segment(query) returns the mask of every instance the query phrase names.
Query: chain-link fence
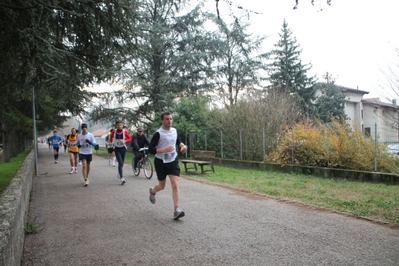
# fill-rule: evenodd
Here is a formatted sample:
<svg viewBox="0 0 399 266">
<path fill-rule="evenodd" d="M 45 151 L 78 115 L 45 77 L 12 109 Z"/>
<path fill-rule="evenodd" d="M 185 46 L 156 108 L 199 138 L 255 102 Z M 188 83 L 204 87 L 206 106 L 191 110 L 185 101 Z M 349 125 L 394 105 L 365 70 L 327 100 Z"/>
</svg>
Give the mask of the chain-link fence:
<svg viewBox="0 0 399 266">
<path fill-rule="evenodd" d="M 184 141 L 188 144 L 189 150 L 185 156 L 190 157 L 190 150 L 209 150 L 216 151 L 216 156 L 220 158 L 251 161 L 265 161 L 268 155 L 274 153 L 279 152 L 278 148 L 283 138 L 268 134 L 267 129 L 265 128 L 261 130 L 249 132 L 240 128 L 234 132 L 206 132 L 199 134 L 194 131 L 186 133 Z M 375 171 L 379 170 L 378 160 L 381 155 L 381 148 L 386 153 L 392 153 L 395 157 L 399 151 L 399 143 L 393 139 L 388 143 L 379 142 L 379 131 L 376 124 L 372 131 L 375 135 L 370 137 L 367 133 L 362 133 L 368 144 L 368 149 L 372 153 L 365 162 Z M 332 136 L 332 130 L 328 125 L 324 133 L 326 138 L 312 145 L 318 145 L 317 149 L 323 153 L 324 167 L 338 167 L 335 165 L 331 165 L 332 158 L 337 152 L 331 142 L 336 141 L 336 137 Z M 289 146 L 285 150 L 286 156 L 290 157 L 287 163 L 292 164 L 300 164 L 298 158 L 297 149 L 304 141 L 296 137 L 295 127 L 292 127 L 290 134 Z M 284 136 L 286 142 L 289 136 Z M 364 145 L 364 143 L 358 143 L 358 146 Z M 387 147 L 381 144 L 387 144 Z"/>
</svg>

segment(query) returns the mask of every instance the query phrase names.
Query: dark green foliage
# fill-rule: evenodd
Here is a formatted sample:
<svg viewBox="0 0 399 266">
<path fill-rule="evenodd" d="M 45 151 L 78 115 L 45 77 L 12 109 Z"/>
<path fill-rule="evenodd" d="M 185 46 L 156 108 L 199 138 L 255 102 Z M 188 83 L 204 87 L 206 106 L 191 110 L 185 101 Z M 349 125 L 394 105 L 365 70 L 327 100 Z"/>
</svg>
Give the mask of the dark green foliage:
<svg viewBox="0 0 399 266">
<path fill-rule="evenodd" d="M 149 124 L 159 120 L 158 114 L 165 110 L 172 110 L 176 103 L 175 98 L 194 95 L 200 90 L 205 90 L 209 88 L 202 82 L 207 80 L 205 75 L 207 67 L 207 54 L 208 49 L 206 45 L 207 39 L 203 30 L 203 25 L 205 18 L 201 11 L 200 6 L 196 6 L 192 10 L 182 13 L 188 1 L 167 1 L 152 0 L 141 2 L 141 7 L 138 14 L 139 18 L 137 26 L 141 32 L 133 41 L 137 49 L 128 57 L 126 66 L 119 74 L 120 81 L 124 84 L 124 88 L 112 93 L 104 94 L 103 101 L 93 111 L 92 118 L 96 120 L 105 120 L 119 112 L 123 113 L 135 125 L 143 123 Z M 121 103 L 128 107 L 120 107 Z"/>
<path fill-rule="evenodd" d="M 271 84 L 269 89 L 284 92 L 289 92 L 295 97 L 302 107 L 302 115 L 303 117 L 315 115 L 315 109 L 313 102 L 316 97 L 315 95 L 314 78 L 308 77 L 307 72 L 312 67 L 302 64 L 300 57 L 302 51 L 301 51 L 295 37 L 292 36 L 293 34 L 289 28 L 287 23 L 284 19 L 280 35 L 280 39 L 276 45 L 275 44 L 276 49 L 272 51 L 272 62 L 269 69 L 270 73 L 269 79 Z"/>
<path fill-rule="evenodd" d="M 334 80 L 328 72 L 324 77 L 326 82 L 324 83 L 317 83 L 316 87 L 320 94 L 317 99 L 315 104 L 316 106 L 317 114 L 323 123 L 327 123 L 331 122 L 331 118 L 342 121 L 346 119 L 345 109 L 345 102 L 346 94 L 342 92 L 342 89 L 334 84 Z"/>
<path fill-rule="evenodd" d="M 9 158 L 9 145 L 14 142 L 13 136 L 18 136 L 25 140 L 32 138 L 32 88 L 35 89 L 36 112 L 39 116 L 38 130 L 48 130 L 60 126 L 64 122 L 68 115 L 82 114 L 89 105 L 93 95 L 83 89 L 86 85 L 93 83 L 110 79 L 119 67 L 120 62 L 132 48 L 130 40 L 135 31 L 130 25 L 134 25 L 135 1 L 127 1 L 112 0 L 99 2 L 89 1 L 70 1 L 20 0 L 18 1 L 3 1 L 0 5 L 0 31 L 2 35 L 0 46 L 2 57 L 0 61 L 0 80 L 2 85 L 0 89 L 3 103 L 0 109 L 0 119 L 5 151 L 5 160 Z"/>
<path fill-rule="evenodd" d="M 174 122 L 174 126 L 178 131 L 178 133 L 182 141 L 186 143 L 190 148 L 200 149 L 211 148 L 209 147 L 205 147 L 204 143 L 205 138 L 209 139 L 209 136 L 204 136 L 210 131 L 208 126 L 209 122 L 210 106 L 210 98 L 203 96 L 193 96 L 191 97 L 186 97 L 181 99 L 179 103 L 174 110 L 174 114 L 173 116 Z M 190 133 L 194 135 L 193 143 L 190 143 Z"/>
</svg>

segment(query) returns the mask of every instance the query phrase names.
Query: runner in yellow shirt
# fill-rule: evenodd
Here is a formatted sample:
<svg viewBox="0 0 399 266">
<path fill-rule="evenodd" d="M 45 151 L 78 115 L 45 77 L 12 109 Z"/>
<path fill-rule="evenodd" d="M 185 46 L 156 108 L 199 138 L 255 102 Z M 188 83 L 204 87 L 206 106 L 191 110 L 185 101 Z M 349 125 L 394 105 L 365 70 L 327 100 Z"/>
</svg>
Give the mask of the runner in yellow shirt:
<svg viewBox="0 0 399 266">
<path fill-rule="evenodd" d="M 67 143 L 70 160 L 71 169 L 70 174 L 74 173 L 78 173 L 77 168 L 78 161 L 78 157 L 79 149 L 77 145 L 78 135 L 75 128 L 72 128 L 71 131 L 71 135 L 70 133 L 67 137 Z"/>
</svg>

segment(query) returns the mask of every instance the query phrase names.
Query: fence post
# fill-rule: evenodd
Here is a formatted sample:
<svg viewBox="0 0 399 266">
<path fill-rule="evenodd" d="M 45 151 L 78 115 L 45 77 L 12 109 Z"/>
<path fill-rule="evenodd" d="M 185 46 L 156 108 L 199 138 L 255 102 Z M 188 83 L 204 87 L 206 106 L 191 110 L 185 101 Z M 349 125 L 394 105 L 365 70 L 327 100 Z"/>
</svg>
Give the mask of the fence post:
<svg viewBox="0 0 399 266">
<path fill-rule="evenodd" d="M 190 148 L 190 159 L 191 157 L 191 151 L 194 150 L 194 142 L 196 131 L 194 130 L 190 130 L 189 132 Z"/>
<path fill-rule="evenodd" d="M 223 159 L 224 158 L 223 153 L 223 137 L 222 130 L 220 130 L 221 138 L 221 158 Z"/>
<path fill-rule="evenodd" d="M 242 131 L 240 128 L 239 132 L 240 146 L 240 160 L 243 160 L 242 151 Z"/>
<path fill-rule="evenodd" d="M 186 131 L 185 134 L 185 144 L 188 144 L 187 139 L 187 135 L 188 135 Z M 184 156 L 185 156 L 186 159 L 188 156 L 188 151 L 187 151 Z M 190 152 L 191 154 L 191 149 Z"/>
<path fill-rule="evenodd" d="M 327 159 L 328 157 L 327 164 L 328 169 L 330 166 L 330 129 L 331 128 L 327 127 Z"/>
<path fill-rule="evenodd" d="M 292 154 L 292 164 L 295 164 L 294 155 L 295 140 L 294 137 L 294 126 L 292 126 L 292 149 L 291 154 L 292 152 L 291 156 Z"/>
<path fill-rule="evenodd" d="M 263 154 L 262 161 L 265 161 L 265 151 L 266 153 L 265 148 L 265 144 L 266 146 L 265 141 L 265 128 L 263 128 L 262 131 L 262 135 L 263 149 Z"/>
<path fill-rule="evenodd" d="M 374 170 L 376 173 L 377 169 L 377 123 L 375 123 L 375 139 L 374 154 Z"/>
<path fill-rule="evenodd" d="M 204 134 L 205 144 L 205 150 L 207 150 L 207 139 L 206 130 Z"/>
</svg>

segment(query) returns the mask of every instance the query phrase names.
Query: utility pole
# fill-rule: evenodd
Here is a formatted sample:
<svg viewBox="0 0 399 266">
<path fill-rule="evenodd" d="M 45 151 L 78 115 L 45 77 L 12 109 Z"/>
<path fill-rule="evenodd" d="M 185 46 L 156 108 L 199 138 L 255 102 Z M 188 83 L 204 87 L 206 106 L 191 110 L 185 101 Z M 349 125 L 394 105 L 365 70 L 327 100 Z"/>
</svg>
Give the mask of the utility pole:
<svg viewBox="0 0 399 266">
<path fill-rule="evenodd" d="M 38 168 L 38 147 L 36 129 L 36 118 L 35 101 L 35 97 L 34 86 L 32 86 L 32 99 L 33 117 L 33 128 L 34 146 L 34 150 L 35 168 L 35 173 L 37 177 L 39 171 Z"/>
</svg>

